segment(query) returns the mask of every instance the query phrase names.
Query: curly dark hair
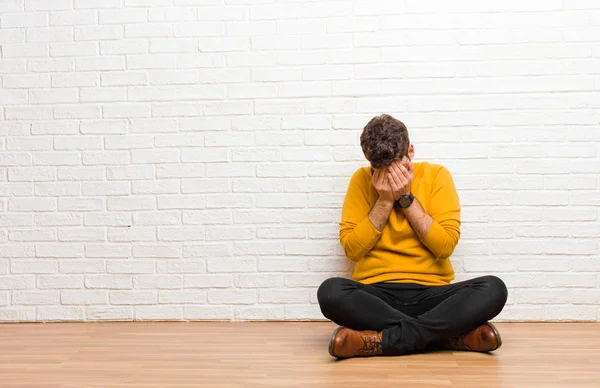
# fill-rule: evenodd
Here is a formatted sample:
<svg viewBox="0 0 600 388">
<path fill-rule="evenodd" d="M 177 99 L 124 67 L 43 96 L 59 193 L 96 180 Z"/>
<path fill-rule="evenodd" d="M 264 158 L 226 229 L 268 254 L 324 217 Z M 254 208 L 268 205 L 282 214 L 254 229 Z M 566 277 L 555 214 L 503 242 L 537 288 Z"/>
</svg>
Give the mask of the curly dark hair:
<svg viewBox="0 0 600 388">
<path fill-rule="evenodd" d="M 410 142 L 407 128 L 402 122 L 387 114 L 382 114 L 371 119 L 364 128 L 360 138 L 362 150 L 366 158 L 371 164 L 372 168 L 380 168 L 389 166 L 396 159 L 407 155 Z"/>
</svg>

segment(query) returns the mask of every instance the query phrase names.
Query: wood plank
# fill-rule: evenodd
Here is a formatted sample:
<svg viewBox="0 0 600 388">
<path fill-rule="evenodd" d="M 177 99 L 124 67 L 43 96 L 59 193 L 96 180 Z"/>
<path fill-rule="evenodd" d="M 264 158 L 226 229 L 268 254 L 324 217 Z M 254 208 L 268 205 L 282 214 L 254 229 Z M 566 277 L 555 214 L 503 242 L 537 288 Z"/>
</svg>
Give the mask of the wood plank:
<svg viewBox="0 0 600 388">
<path fill-rule="evenodd" d="M 167 387 L 341 387 L 400 386 L 439 387 L 600 387 L 600 323 L 503 323 L 497 324 L 503 337 L 503 347 L 491 355 L 465 352 L 441 352 L 395 357 L 380 357 L 336 361 L 327 354 L 328 341 L 335 326 L 329 323 L 265 322 L 258 323 L 144 322 L 126 323 L 87 323 L 9 324 L 0 325 L 0 387 L 63 388 L 87 387 L 144 388 Z"/>
</svg>

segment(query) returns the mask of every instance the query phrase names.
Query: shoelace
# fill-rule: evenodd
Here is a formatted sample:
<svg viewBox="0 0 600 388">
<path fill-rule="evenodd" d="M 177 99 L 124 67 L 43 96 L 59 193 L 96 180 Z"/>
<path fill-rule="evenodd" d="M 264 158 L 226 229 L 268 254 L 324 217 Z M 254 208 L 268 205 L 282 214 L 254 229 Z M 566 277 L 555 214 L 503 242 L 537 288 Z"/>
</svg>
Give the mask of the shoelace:
<svg viewBox="0 0 600 388">
<path fill-rule="evenodd" d="M 463 341 L 463 338 L 460 336 L 456 337 L 452 337 L 448 339 L 448 341 L 453 347 L 458 348 L 465 348 L 466 346 Z"/>
<path fill-rule="evenodd" d="M 364 343 L 362 348 L 361 348 L 360 352 L 366 354 L 373 354 L 371 353 L 381 352 L 382 348 L 382 344 L 378 340 L 376 336 L 363 336 L 362 338 Z"/>
</svg>

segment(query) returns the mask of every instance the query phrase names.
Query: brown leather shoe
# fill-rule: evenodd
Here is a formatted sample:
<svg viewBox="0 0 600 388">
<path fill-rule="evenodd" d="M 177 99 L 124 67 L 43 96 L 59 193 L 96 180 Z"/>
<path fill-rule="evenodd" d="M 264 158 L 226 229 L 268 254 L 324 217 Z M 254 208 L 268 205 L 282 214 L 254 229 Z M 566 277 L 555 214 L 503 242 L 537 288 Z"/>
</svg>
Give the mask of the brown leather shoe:
<svg viewBox="0 0 600 388">
<path fill-rule="evenodd" d="M 449 350 L 456 350 L 482 352 L 490 352 L 496 350 L 503 344 L 498 330 L 492 323 L 487 322 L 479 326 L 464 335 L 450 338 L 442 343 L 442 349 Z"/>
<path fill-rule="evenodd" d="M 329 352 L 331 356 L 338 358 L 365 357 L 370 356 L 374 356 L 383 354 L 382 347 L 382 332 L 370 331 L 357 331 L 342 327 L 334 330 L 329 346 Z"/>
</svg>

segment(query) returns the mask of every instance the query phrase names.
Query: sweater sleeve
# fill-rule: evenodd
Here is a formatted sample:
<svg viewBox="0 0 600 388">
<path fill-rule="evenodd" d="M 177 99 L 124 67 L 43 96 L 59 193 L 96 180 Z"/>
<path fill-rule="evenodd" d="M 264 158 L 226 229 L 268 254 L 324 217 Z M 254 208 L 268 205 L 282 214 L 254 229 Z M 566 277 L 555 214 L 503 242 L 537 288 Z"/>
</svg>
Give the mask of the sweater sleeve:
<svg viewBox="0 0 600 388">
<path fill-rule="evenodd" d="M 360 261 L 373 247 L 379 239 L 382 233 L 375 228 L 368 217 L 371 207 L 368 197 L 370 180 L 365 178 L 365 173 L 361 168 L 352 175 L 343 204 L 342 213 L 342 219 L 340 223 L 340 242 L 348 259 L 354 262 Z"/>
<path fill-rule="evenodd" d="M 434 181 L 428 212 L 433 220 L 431 227 L 427 234 L 422 240 L 423 244 L 439 259 L 446 259 L 450 257 L 459 241 L 460 235 L 460 206 L 459 199 L 451 174 L 445 167 L 441 167 L 438 172 Z"/>
</svg>

